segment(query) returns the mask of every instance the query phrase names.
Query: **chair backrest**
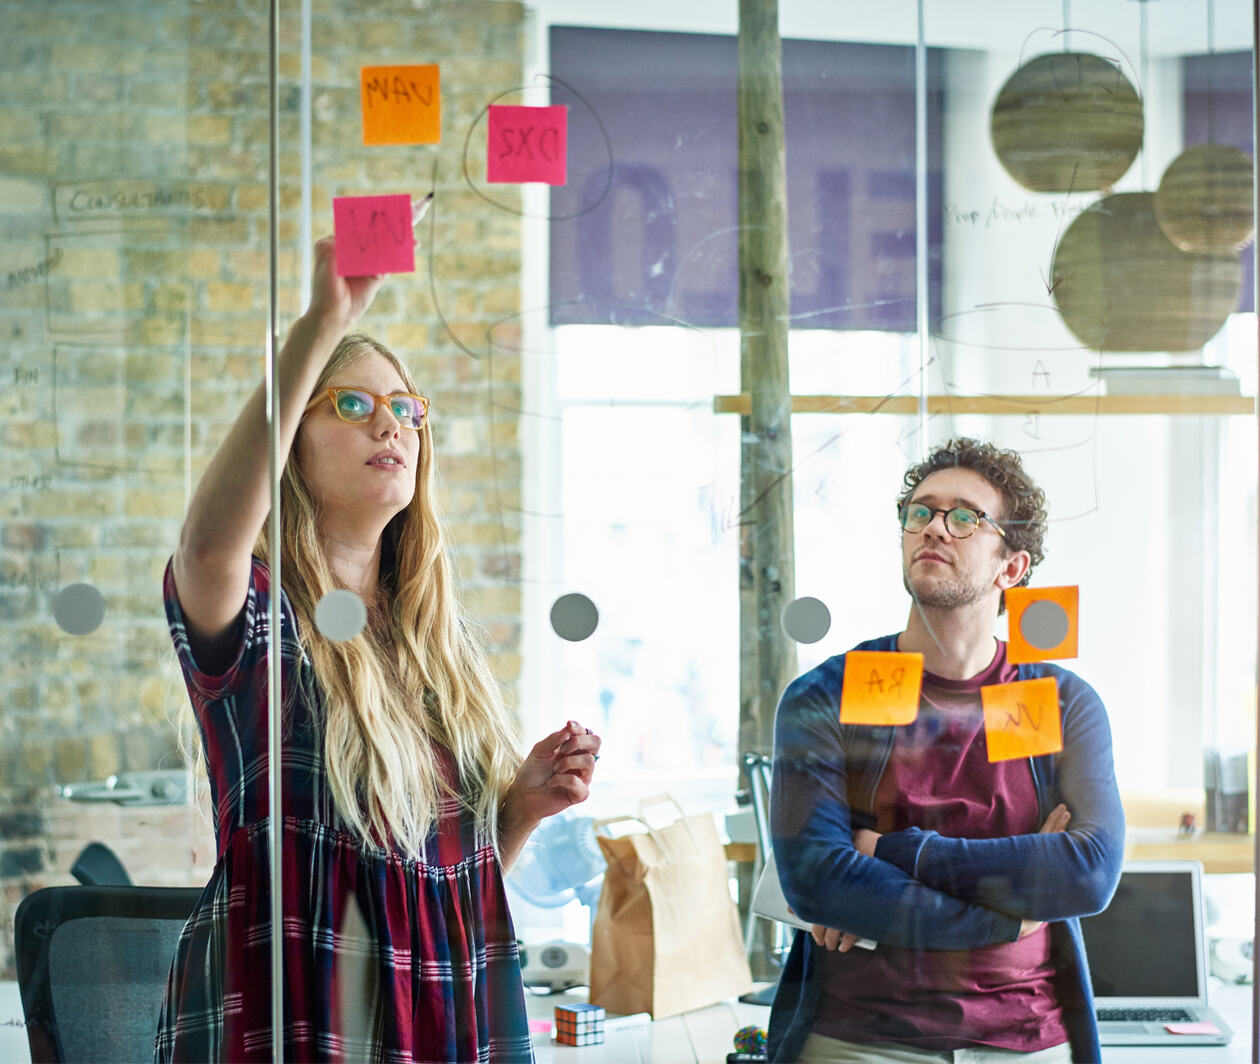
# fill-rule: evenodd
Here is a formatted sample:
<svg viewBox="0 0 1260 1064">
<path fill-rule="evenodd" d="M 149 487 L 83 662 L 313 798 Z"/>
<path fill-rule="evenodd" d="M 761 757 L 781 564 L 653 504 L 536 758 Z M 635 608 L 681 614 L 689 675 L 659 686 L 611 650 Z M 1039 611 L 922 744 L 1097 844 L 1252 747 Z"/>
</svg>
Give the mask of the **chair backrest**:
<svg viewBox="0 0 1260 1064">
<path fill-rule="evenodd" d="M 71 867 L 70 872 L 78 882 L 85 885 L 108 886 L 131 885 L 132 881 L 117 855 L 107 846 L 98 842 L 90 842 L 80 853 Z"/>
<path fill-rule="evenodd" d="M 68 886 L 39 889 L 22 900 L 15 915 L 16 965 L 32 1061 L 84 1063 L 150 1060 L 170 967 L 182 927 L 198 901 L 202 889 L 131 886 Z"/>
<path fill-rule="evenodd" d="M 743 755 L 743 764 L 749 779 L 749 788 L 758 838 L 758 855 L 757 870 L 759 871 L 771 850 L 771 841 L 769 821 L 769 806 L 772 766 L 772 759 L 767 755 L 750 752 Z"/>
</svg>

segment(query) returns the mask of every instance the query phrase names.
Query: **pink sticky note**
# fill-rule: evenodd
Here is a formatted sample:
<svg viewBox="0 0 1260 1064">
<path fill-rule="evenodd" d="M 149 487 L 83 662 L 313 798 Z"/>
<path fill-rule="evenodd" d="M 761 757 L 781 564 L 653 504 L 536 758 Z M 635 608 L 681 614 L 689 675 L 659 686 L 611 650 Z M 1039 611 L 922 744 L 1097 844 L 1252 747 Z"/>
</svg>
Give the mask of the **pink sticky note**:
<svg viewBox="0 0 1260 1064">
<path fill-rule="evenodd" d="M 567 167 L 567 107 L 563 105 L 536 107 L 508 105 L 491 105 L 488 110 L 487 179 L 491 183 L 515 183 L 532 182 L 560 185 L 565 184 Z"/>
<path fill-rule="evenodd" d="M 528 1020 L 528 1027 L 530 1034 L 550 1034 L 553 1027 L 553 1022 L 549 1020 L 532 1018 Z"/>
<path fill-rule="evenodd" d="M 334 197 L 333 204 L 337 273 L 341 276 L 362 276 L 374 274 L 415 272 L 415 240 L 412 225 L 411 197 L 406 194 L 355 197 Z"/>
<path fill-rule="evenodd" d="M 1208 1021 L 1200 1021 L 1198 1022 L 1176 1022 L 1164 1024 L 1166 1030 L 1175 1035 L 1215 1035 L 1221 1033 L 1215 1024 Z"/>
</svg>

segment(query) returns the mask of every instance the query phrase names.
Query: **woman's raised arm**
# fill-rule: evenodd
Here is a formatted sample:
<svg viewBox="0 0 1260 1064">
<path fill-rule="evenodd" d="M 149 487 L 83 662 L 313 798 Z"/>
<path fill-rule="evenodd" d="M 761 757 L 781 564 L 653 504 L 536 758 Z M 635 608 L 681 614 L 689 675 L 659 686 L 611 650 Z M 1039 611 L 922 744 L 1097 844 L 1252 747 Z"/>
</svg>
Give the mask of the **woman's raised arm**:
<svg viewBox="0 0 1260 1064">
<path fill-rule="evenodd" d="M 266 391 L 264 383 L 252 395 L 206 469 L 192 497 L 173 560 L 174 579 L 195 657 L 203 668 L 213 672 L 231 645 L 235 623 L 245 602 L 253 548 L 270 508 Z M 316 243 L 311 303 L 304 314 L 295 322 L 277 357 L 277 376 L 280 399 L 280 462 L 287 460 L 308 397 L 336 345 L 370 304 L 381 281 L 380 276 L 347 278 L 336 275 L 334 241 L 330 236 Z"/>
</svg>

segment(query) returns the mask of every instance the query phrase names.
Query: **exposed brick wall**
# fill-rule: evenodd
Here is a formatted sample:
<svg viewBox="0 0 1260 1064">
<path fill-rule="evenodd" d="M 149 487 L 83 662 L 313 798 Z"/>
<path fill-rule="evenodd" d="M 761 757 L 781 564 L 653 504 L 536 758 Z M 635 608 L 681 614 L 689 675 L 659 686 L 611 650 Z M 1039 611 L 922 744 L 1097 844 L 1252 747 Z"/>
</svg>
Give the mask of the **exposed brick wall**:
<svg viewBox="0 0 1260 1064">
<path fill-rule="evenodd" d="M 33 886 L 69 881 L 68 866 L 85 843 L 97 839 L 117 850 L 139 882 L 201 882 L 209 872 L 207 823 L 190 808 L 146 810 L 66 802 L 51 785 L 182 763 L 174 722 L 187 719 L 186 697 L 171 655 L 160 603 L 161 574 L 193 484 L 261 374 L 268 284 L 268 76 L 266 6 L 219 0 L 135 2 L 65 0 L 55 6 L 0 0 L 0 249 L 0 689 L 0 970 L 10 962 L 12 906 Z M 437 190 L 414 275 L 390 279 L 363 325 L 404 356 L 431 397 L 450 534 L 470 610 L 491 635 L 494 667 L 513 696 L 520 662 L 520 454 L 518 445 L 520 224 L 514 213 L 487 203 L 463 182 L 465 137 L 490 98 L 521 85 L 523 5 L 502 0 L 375 0 L 365 6 L 314 0 L 312 65 L 314 234 L 331 231 L 332 196 Z M 443 143 L 437 146 L 363 147 L 359 133 L 358 70 L 363 64 L 437 62 L 442 65 Z M 307 284 L 298 277 L 300 184 L 297 4 L 286 4 L 281 36 L 281 330 L 298 314 Z M 90 636 L 67 636 L 52 619 L 51 598 L 61 586 L 91 582 L 106 596 L 106 622 Z M 468 170 L 481 181 L 483 136 L 473 138 Z M 513 203 L 513 190 L 496 185 L 496 201 Z"/>
</svg>

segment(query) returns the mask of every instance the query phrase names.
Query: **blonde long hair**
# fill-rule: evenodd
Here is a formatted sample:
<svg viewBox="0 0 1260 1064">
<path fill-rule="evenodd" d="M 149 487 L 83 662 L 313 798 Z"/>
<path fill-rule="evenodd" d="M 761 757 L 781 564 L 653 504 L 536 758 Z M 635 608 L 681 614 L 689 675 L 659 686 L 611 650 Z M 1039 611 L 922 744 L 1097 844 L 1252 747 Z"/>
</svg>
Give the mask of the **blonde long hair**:
<svg viewBox="0 0 1260 1064">
<path fill-rule="evenodd" d="M 501 691 L 457 601 L 436 504 L 436 472 L 431 428 L 427 417 L 421 429 L 415 492 L 409 505 L 390 521 L 383 533 L 377 611 L 369 604 L 370 623 L 360 635 L 343 643 L 329 640 L 314 626 L 314 609 L 323 595 L 338 587 L 318 532 L 319 511 L 292 450 L 281 479 L 281 579 L 299 620 L 302 641 L 323 692 L 322 726 L 327 774 L 336 808 L 349 827 L 366 841 L 378 844 L 391 839 L 413 858 L 438 820 L 439 804 L 447 793 L 473 812 L 479 834 L 496 841 L 498 807 L 521 761 L 515 726 L 504 705 Z M 380 343 L 359 333 L 340 341 L 311 394 L 317 396 L 334 374 L 363 357 L 376 352 L 390 361 L 412 393 L 418 390 L 401 360 Z M 442 779 L 433 753 L 437 743 L 451 752 L 462 783 L 458 794 Z M 255 552 L 267 559 L 269 529 L 265 525 Z"/>
</svg>

